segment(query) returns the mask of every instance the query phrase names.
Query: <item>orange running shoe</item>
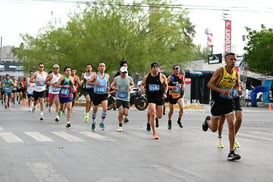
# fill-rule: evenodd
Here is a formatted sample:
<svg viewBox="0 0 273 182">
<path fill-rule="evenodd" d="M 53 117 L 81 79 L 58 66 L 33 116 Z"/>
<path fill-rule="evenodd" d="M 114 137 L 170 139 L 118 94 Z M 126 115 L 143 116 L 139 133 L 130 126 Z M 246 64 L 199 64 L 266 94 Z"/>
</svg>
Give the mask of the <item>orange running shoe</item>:
<svg viewBox="0 0 273 182">
<path fill-rule="evenodd" d="M 160 138 L 158 137 L 157 133 L 154 133 L 153 135 L 153 139 L 157 140 L 158 139 Z"/>
</svg>

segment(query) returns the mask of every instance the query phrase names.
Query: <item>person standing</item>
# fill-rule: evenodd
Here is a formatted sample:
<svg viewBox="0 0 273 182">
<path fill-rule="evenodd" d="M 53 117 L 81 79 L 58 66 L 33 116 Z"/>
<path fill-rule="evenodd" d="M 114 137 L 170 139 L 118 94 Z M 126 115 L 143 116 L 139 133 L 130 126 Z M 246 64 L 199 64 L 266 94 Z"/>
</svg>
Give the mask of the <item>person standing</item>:
<svg viewBox="0 0 273 182">
<path fill-rule="evenodd" d="M 43 116 L 44 110 L 44 106 L 46 87 L 45 81 L 48 74 L 44 70 L 44 64 L 42 63 L 41 62 L 38 66 L 38 71 L 35 72 L 31 77 L 30 81 L 31 83 L 35 83 L 34 92 L 33 91 L 34 99 L 34 105 L 32 109 L 32 112 L 35 112 L 36 106 L 39 99 L 40 105 L 40 109 L 41 113 L 40 116 L 40 120 L 44 120 L 44 114 Z"/>
<path fill-rule="evenodd" d="M 58 81 L 56 85 L 57 88 L 60 88 L 59 94 L 60 108 L 59 113 L 58 111 L 59 118 L 60 118 L 65 108 L 67 108 L 67 118 L 66 127 L 69 128 L 71 127 L 71 120 L 70 122 L 71 116 L 71 109 L 73 97 L 72 90 L 75 89 L 74 86 L 74 82 L 72 77 L 71 76 L 71 67 L 67 66 L 64 69 L 64 73 Z"/>
<path fill-rule="evenodd" d="M 5 78 L 2 83 L 2 87 L 4 92 L 4 98 L 5 108 L 8 108 L 9 107 L 10 97 L 11 99 L 12 88 L 14 84 L 13 80 L 10 77 L 8 73 L 7 75 L 6 73 Z"/>
<path fill-rule="evenodd" d="M 164 74 L 160 73 L 160 65 L 155 62 L 151 64 L 151 71 L 149 74 L 145 75 L 141 84 L 141 86 L 142 92 L 146 92 L 148 103 L 148 108 L 151 113 L 150 118 L 151 126 L 153 133 L 153 138 L 155 139 L 159 139 L 158 135 L 157 135 L 155 123 L 155 118 L 161 119 L 160 118 L 162 117 L 163 113 L 163 107 L 164 101 L 167 97 L 168 85 L 166 76 Z"/>
<path fill-rule="evenodd" d="M 177 122 L 177 123 L 181 129 L 183 126 L 181 122 L 181 119 L 183 115 L 183 98 L 185 87 L 185 80 L 183 75 L 181 74 L 180 73 L 180 68 L 178 65 L 174 65 L 173 68 L 173 74 L 168 77 L 168 82 L 169 94 L 168 92 L 169 107 L 170 109 L 168 115 L 168 129 L 171 130 L 172 126 L 172 121 L 171 121 L 174 110 L 174 105 L 177 104 L 179 105 L 179 114 Z"/>
<path fill-rule="evenodd" d="M 59 72 L 59 66 L 58 64 L 54 64 L 53 67 L 53 72 L 49 74 L 48 75 L 46 79 L 45 84 L 48 85 L 48 90 L 49 106 L 48 105 L 49 112 L 52 112 L 52 107 L 54 102 L 56 107 L 55 109 L 56 113 L 56 116 L 55 121 L 58 122 L 59 120 L 58 112 L 59 110 L 60 105 L 59 100 L 59 94 L 60 88 L 57 88 L 56 85 L 58 81 L 61 77 L 61 74 Z"/>
<path fill-rule="evenodd" d="M 96 112 L 97 114 L 99 104 L 101 104 L 102 108 L 102 110 L 101 121 L 99 125 L 102 130 L 104 130 L 105 126 L 104 125 L 104 121 L 106 117 L 107 112 L 108 96 L 107 92 L 109 91 L 109 76 L 106 72 L 105 74 L 105 64 L 102 62 L 100 62 L 98 66 L 98 71 L 97 73 L 92 75 L 92 76 L 87 82 L 88 85 L 93 85 L 94 87 L 94 97 L 93 104 L 92 123 L 92 131 L 95 131 L 96 125 Z"/>
<path fill-rule="evenodd" d="M 205 120 L 202 124 L 203 131 L 207 131 L 209 127 L 212 132 L 216 132 L 220 118 L 224 116 L 228 123 L 229 133 L 230 150 L 227 159 L 230 161 L 238 160 L 242 157 L 240 155 L 235 153 L 234 148 L 235 131 L 234 126 L 234 118 L 233 101 L 234 97 L 238 96 L 237 88 L 240 92 L 239 81 L 239 77 L 237 73 L 234 68 L 236 62 L 236 58 L 234 53 L 226 53 L 225 58 L 226 66 L 217 69 L 208 83 L 208 87 L 212 90 L 212 104 L 211 111 L 212 117 L 207 116 Z M 233 89 L 235 85 L 237 89 Z"/>
<path fill-rule="evenodd" d="M 114 78 L 113 83 L 112 81 L 111 88 L 116 91 L 117 91 L 116 96 L 116 105 L 118 109 L 119 112 L 118 117 L 119 125 L 117 131 L 121 132 L 122 130 L 122 126 L 123 116 L 127 117 L 129 112 L 130 104 L 130 90 L 134 87 L 134 83 L 132 78 L 131 77 L 127 75 L 128 71 L 126 67 L 121 67 L 120 70 L 120 75 Z"/>
<path fill-rule="evenodd" d="M 94 74 L 92 71 L 93 66 L 90 64 L 86 64 L 86 72 L 84 73 L 82 73 L 81 81 L 81 85 L 83 85 L 84 91 L 84 93 L 83 93 L 86 99 L 86 111 L 84 115 L 84 121 L 87 122 L 89 121 L 89 112 L 91 108 L 93 99 L 94 87 L 93 85 L 88 85 L 87 82 Z"/>
</svg>

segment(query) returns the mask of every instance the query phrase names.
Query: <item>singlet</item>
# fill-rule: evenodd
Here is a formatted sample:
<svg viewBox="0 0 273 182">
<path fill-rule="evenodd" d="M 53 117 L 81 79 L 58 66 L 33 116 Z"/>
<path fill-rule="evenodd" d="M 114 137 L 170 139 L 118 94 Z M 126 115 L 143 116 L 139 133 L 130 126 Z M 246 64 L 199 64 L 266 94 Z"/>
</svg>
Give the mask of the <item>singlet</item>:
<svg viewBox="0 0 273 182">
<path fill-rule="evenodd" d="M 86 89 L 90 89 L 95 87 L 92 85 L 88 85 L 87 82 L 92 76 L 94 73 L 92 73 L 89 75 L 88 76 L 85 72 L 84 75 L 84 88 Z"/>
<path fill-rule="evenodd" d="M 12 91 L 15 91 L 16 93 L 18 85 L 18 81 L 15 80 L 15 81 L 12 82 L 14 83 L 12 87 Z"/>
<path fill-rule="evenodd" d="M 32 95 L 34 90 L 35 84 L 36 83 L 30 83 L 30 78 L 27 78 L 27 85 L 28 83 L 27 89 L 27 93 Z"/>
<path fill-rule="evenodd" d="M 128 90 L 128 89 L 130 85 L 130 77 L 128 76 L 124 77 L 126 78 L 121 78 L 120 74 L 118 77 L 117 75 L 117 82 L 116 87 L 119 89 L 117 93 L 116 94 L 117 99 L 125 101 L 129 101 L 130 99 L 130 94 Z"/>
<path fill-rule="evenodd" d="M 35 84 L 34 91 L 39 92 L 45 91 L 46 89 L 45 81 L 46 79 L 46 73 L 44 72 L 41 73 L 43 74 L 39 74 L 37 71 L 36 81 L 40 81 L 38 80 L 42 81 L 40 83 L 36 82 Z"/>
<path fill-rule="evenodd" d="M 4 92 L 9 93 L 11 92 L 13 84 L 14 84 L 13 80 L 11 79 L 8 80 L 4 79 L 3 82 L 3 88 Z M 9 80 L 10 83 L 8 83 Z"/>
<path fill-rule="evenodd" d="M 148 98 L 162 98 L 164 90 L 163 84 L 161 83 L 160 78 L 160 74 L 162 73 L 158 73 L 158 75 L 154 77 L 150 73 L 147 78 L 146 83 L 146 94 Z"/>
<path fill-rule="evenodd" d="M 221 98 L 228 99 L 232 99 L 238 96 L 238 93 L 236 89 L 233 89 L 236 83 L 237 73 L 235 69 L 233 68 L 231 73 L 228 72 L 226 66 L 222 67 L 222 77 L 218 84 L 215 86 L 222 89 L 229 89 L 231 92 L 229 96 L 226 96 L 221 93 L 220 93 L 213 91 L 212 92 L 212 98 L 215 99 L 215 97 L 220 96 Z"/>
<path fill-rule="evenodd" d="M 50 94 L 59 94 L 60 88 L 57 88 L 52 85 L 49 85 L 49 90 L 48 90 Z M 52 74 L 53 76 L 50 82 L 51 83 L 57 83 L 61 76 L 58 72 L 58 75 L 55 75 L 53 72 Z"/>
<path fill-rule="evenodd" d="M 72 90 L 72 93 L 77 93 L 78 83 L 77 85 L 76 80 L 77 76 L 75 75 L 76 76 L 72 77 L 74 82 L 74 87 L 76 88 Z"/>
<path fill-rule="evenodd" d="M 68 77 L 64 75 L 64 79 L 61 83 L 62 86 L 66 85 L 70 85 L 70 86 L 69 88 L 63 87 L 60 89 L 59 95 L 62 97 L 72 97 L 72 89 L 71 85 L 72 87 L 72 82 L 73 78 L 71 77 L 72 76 Z"/>
<path fill-rule="evenodd" d="M 101 84 L 99 85 L 94 85 L 94 93 L 99 94 L 106 94 L 107 92 L 107 87 L 108 87 L 106 75 L 105 73 L 103 78 L 100 78 L 99 74 L 97 72 L 97 78 L 96 83 L 98 82 Z"/>
<path fill-rule="evenodd" d="M 184 76 L 181 74 L 178 75 L 180 76 L 177 76 L 173 74 L 171 75 L 171 79 L 169 83 L 169 86 L 177 86 L 177 88 L 175 90 L 171 89 L 169 91 L 169 95 L 171 95 L 173 99 L 183 96 L 182 89 Z"/>
</svg>

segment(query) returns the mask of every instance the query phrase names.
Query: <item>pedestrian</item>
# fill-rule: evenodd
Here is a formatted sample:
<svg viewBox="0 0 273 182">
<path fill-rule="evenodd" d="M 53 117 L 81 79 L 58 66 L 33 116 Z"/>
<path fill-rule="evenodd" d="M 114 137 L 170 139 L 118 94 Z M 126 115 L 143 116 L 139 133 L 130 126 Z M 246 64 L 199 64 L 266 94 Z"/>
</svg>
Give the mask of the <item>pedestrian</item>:
<svg viewBox="0 0 273 182">
<path fill-rule="evenodd" d="M 89 112 L 91 108 L 93 100 L 94 86 L 92 85 L 88 85 L 87 82 L 94 74 L 92 71 L 93 66 L 90 64 L 86 64 L 86 72 L 84 73 L 82 73 L 81 80 L 81 85 L 83 85 L 83 89 L 84 89 L 83 93 L 85 97 L 86 101 L 86 110 L 84 114 L 84 121 L 87 122 L 89 121 Z"/>
<path fill-rule="evenodd" d="M 6 73 L 5 78 L 2 83 L 2 87 L 4 92 L 4 98 L 5 108 L 8 108 L 9 107 L 9 103 L 11 98 L 12 90 L 12 88 L 14 84 L 13 80 L 10 77 L 8 73 L 7 75 Z"/>
<path fill-rule="evenodd" d="M 117 92 L 116 95 L 116 105 L 118 109 L 119 112 L 118 117 L 119 125 L 117 131 L 121 132 L 122 130 L 122 128 L 123 116 L 127 117 L 129 112 L 130 104 L 130 91 L 134 86 L 133 78 L 127 75 L 128 71 L 126 67 L 121 67 L 120 70 L 120 75 L 114 78 L 113 83 L 112 81 L 111 87 L 113 90 Z"/>
<path fill-rule="evenodd" d="M 240 92 L 239 81 L 239 77 L 237 73 L 234 68 L 236 62 L 236 58 L 234 53 L 227 53 L 225 56 L 226 65 L 217 69 L 208 83 L 208 87 L 212 90 L 212 102 L 211 113 L 212 117 L 208 116 L 206 118 L 202 125 L 203 131 L 207 131 L 209 127 L 213 132 L 217 132 L 218 123 L 221 117 L 225 117 L 228 123 L 229 133 L 229 141 L 230 145 L 229 152 L 227 159 L 230 161 L 238 160 L 241 158 L 240 155 L 235 153 L 234 146 L 235 133 L 234 124 L 234 119 L 233 100 L 238 94 L 238 89 Z M 233 89 L 235 85 L 237 89 Z"/>
<path fill-rule="evenodd" d="M 31 83 L 35 83 L 34 92 L 33 91 L 34 99 L 34 105 L 32 111 L 33 112 L 35 112 L 38 101 L 39 99 L 40 105 L 40 112 L 41 112 L 40 116 L 40 120 L 44 120 L 44 103 L 46 95 L 46 86 L 45 81 L 48 74 L 44 70 L 44 64 L 42 63 L 41 62 L 38 66 L 38 71 L 37 71 L 31 76 L 30 81 Z"/>
<path fill-rule="evenodd" d="M 151 64 L 151 72 L 144 76 L 144 77 L 141 84 L 141 88 L 143 92 L 146 92 L 148 103 L 148 109 L 149 109 L 151 113 L 150 118 L 151 126 L 153 133 L 153 138 L 155 139 L 159 139 L 158 135 L 157 135 L 155 123 L 157 122 L 155 120 L 156 118 L 160 119 L 162 117 L 163 113 L 163 107 L 164 101 L 167 97 L 168 85 L 166 76 L 164 74 L 160 73 L 160 65 L 155 62 Z"/>
<path fill-rule="evenodd" d="M 99 104 L 101 104 L 102 108 L 102 110 L 101 121 L 99 125 L 102 130 L 104 130 L 105 126 L 104 125 L 104 121 L 106 117 L 107 113 L 108 96 L 107 92 L 109 91 L 109 75 L 106 73 L 105 72 L 106 66 L 105 68 L 105 63 L 101 62 L 98 65 L 98 71 L 97 73 L 92 75 L 92 76 L 87 82 L 88 85 L 93 85 L 94 87 L 94 92 L 93 99 L 94 97 L 93 104 L 92 123 L 92 131 L 95 131 L 96 125 L 96 114 L 98 110 Z"/>
<path fill-rule="evenodd" d="M 185 89 L 185 82 L 184 75 L 180 74 L 180 68 L 178 65 L 174 65 L 173 68 L 173 74 L 171 74 L 168 78 L 168 86 L 169 90 L 168 94 L 169 108 L 170 109 L 168 115 L 168 129 L 171 130 L 172 126 L 172 117 L 174 110 L 174 105 L 177 104 L 178 104 L 179 108 L 179 113 L 177 123 L 181 129 L 183 126 L 181 122 L 181 119 L 183 115 L 183 106 L 184 108 L 183 101 L 183 97 Z"/>
<path fill-rule="evenodd" d="M 56 85 L 57 88 L 60 88 L 59 94 L 60 108 L 59 112 L 58 113 L 59 118 L 61 117 L 63 112 L 66 107 L 67 109 L 67 118 L 66 127 L 69 128 L 71 127 L 71 120 L 70 122 L 71 116 L 71 109 L 73 98 L 72 90 L 75 89 L 74 86 L 74 82 L 72 77 L 71 76 L 71 67 L 67 66 L 64 69 L 64 73 L 58 81 Z"/>
<path fill-rule="evenodd" d="M 57 88 L 56 85 L 58 81 L 61 77 L 61 73 L 60 75 L 59 70 L 60 68 L 58 64 L 54 64 L 53 67 L 53 72 L 49 74 L 48 75 L 46 79 L 45 84 L 48 85 L 48 89 L 49 107 L 48 105 L 49 113 L 53 112 L 52 111 L 53 102 L 54 104 L 55 102 L 55 106 L 56 116 L 55 121 L 58 122 L 59 120 L 58 112 L 59 110 L 60 105 L 59 100 L 59 94 L 60 88 Z"/>
</svg>

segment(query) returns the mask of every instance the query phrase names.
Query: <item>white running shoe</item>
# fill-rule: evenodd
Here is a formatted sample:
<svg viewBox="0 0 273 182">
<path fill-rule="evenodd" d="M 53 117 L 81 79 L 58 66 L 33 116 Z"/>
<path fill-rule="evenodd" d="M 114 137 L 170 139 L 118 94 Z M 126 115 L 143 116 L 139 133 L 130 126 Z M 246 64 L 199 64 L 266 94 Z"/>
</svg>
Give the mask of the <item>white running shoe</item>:
<svg viewBox="0 0 273 182">
<path fill-rule="evenodd" d="M 122 132 L 123 128 L 122 130 L 122 127 L 119 126 L 117 129 L 118 132 Z"/>
<path fill-rule="evenodd" d="M 217 148 L 221 149 L 224 148 L 223 141 L 222 143 L 222 138 L 218 138 L 218 141 Z"/>
<path fill-rule="evenodd" d="M 53 112 L 52 111 L 52 106 L 48 108 L 49 113 Z"/>
</svg>

